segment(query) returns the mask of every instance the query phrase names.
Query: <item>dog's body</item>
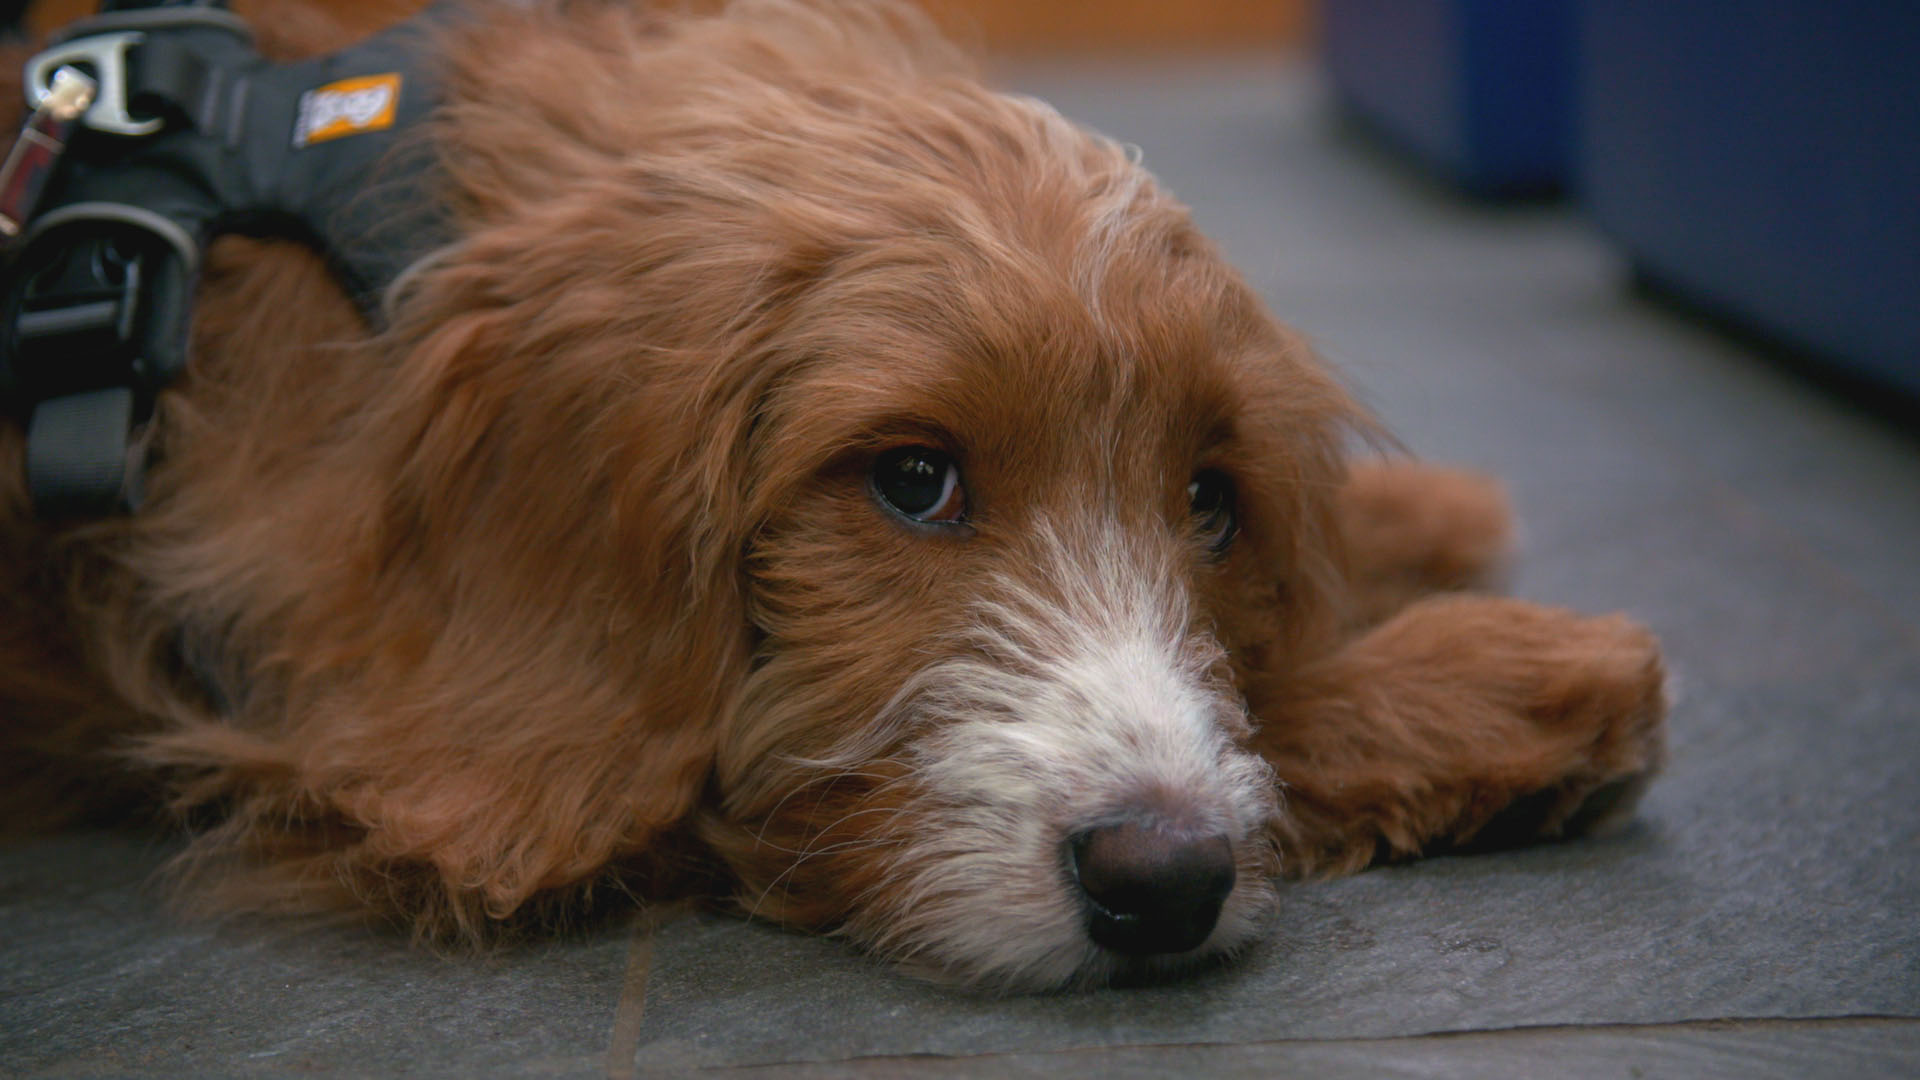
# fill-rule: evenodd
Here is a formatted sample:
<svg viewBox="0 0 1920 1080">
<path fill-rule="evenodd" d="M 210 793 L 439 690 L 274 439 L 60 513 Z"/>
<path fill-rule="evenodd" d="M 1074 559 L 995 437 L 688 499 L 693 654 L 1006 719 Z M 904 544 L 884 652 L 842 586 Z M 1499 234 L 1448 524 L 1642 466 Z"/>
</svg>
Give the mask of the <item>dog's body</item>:
<svg viewBox="0 0 1920 1080">
<path fill-rule="evenodd" d="M 669 892 L 724 879 L 747 910 L 797 926 L 834 930 L 925 971 L 993 987 L 1053 987 L 1221 956 L 1256 935 L 1274 873 L 1339 872 L 1489 836 L 1556 835 L 1588 823 L 1658 764 L 1663 704 L 1657 648 L 1638 627 L 1490 597 L 1426 595 L 1481 583 L 1505 550 L 1499 497 L 1471 478 L 1408 466 L 1347 469 L 1342 455 L 1364 420 L 1125 152 L 1033 102 L 989 93 L 915 18 L 893 10 L 762 3 L 716 18 L 662 18 L 614 6 L 486 13 L 451 32 L 448 108 L 430 130 L 460 234 L 392 296 L 392 329 L 372 336 L 314 256 L 289 244 L 223 240 L 205 270 L 191 375 L 161 406 L 146 508 L 133 519 L 55 528 L 33 520 L 19 486 L 20 431 L 0 427 L 8 581 L 0 680 L 16 802 L 71 805 L 46 784 L 102 748 L 142 766 L 201 827 L 185 863 L 195 904 L 291 911 L 366 908 L 443 937 L 549 925 L 609 891 Z M 309 19 L 294 36 L 308 48 L 338 45 L 357 27 Z"/>
</svg>

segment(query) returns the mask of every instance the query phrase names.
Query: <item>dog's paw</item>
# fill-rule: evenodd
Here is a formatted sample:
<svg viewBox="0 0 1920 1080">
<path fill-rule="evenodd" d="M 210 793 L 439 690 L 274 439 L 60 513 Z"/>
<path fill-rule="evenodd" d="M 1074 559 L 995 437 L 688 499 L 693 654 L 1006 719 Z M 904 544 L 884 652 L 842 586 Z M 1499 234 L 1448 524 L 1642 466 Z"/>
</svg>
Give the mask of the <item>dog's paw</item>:
<svg viewBox="0 0 1920 1080">
<path fill-rule="evenodd" d="M 1570 612 L 1513 604 L 1513 632 L 1524 641 L 1519 654 L 1531 654 L 1521 686 L 1529 688 L 1517 704 L 1530 730 L 1538 735 L 1534 775 L 1480 826 L 1462 839 L 1463 846 L 1476 849 L 1505 847 L 1536 840 L 1604 831 L 1627 820 L 1664 759 L 1667 683 L 1658 642 L 1647 629 L 1623 616 L 1583 617 Z"/>
<path fill-rule="evenodd" d="M 1298 876 L 1348 872 L 1368 864 L 1448 851 L 1504 846 L 1591 830 L 1624 818 L 1662 761 L 1666 702 L 1664 673 L 1657 642 L 1647 630 L 1621 616 L 1588 617 L 1512 599 L 1479 595 L 1451 595 L 1417 602 L 1315 668 L 1300 672 L 1263 706 L 1255 742 L 1282 781 L 1285 806 L 1274 831 L 1285 865 Z"/>
</svg>

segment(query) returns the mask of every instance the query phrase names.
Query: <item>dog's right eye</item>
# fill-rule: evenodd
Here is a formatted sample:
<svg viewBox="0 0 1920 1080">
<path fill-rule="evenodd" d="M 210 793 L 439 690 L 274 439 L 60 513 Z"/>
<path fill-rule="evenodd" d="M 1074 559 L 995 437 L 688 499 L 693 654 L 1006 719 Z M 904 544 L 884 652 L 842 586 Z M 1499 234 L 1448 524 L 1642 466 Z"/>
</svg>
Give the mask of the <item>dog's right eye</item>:
<svg viewBox="0 0 1920 1080">
<path fill-rule="evenodd" d="M 1219 555 L 1231 545 L 1239 530 L 1234 487 L 1230 479 L 1219 470 L 1205 469 L 1195 474 L 1188 487 L 1191 512 L 1200 537 L 1212 553 Z"/>
<path fill-rule="evenodd" d="M 922 445 L 890 449 L 879 455 L 872 469 L 871 487 L 875 497 L 891 510 L 913 521 L 927 523 L 958 523 L 966 520 L 967 502 L 957 466 L 949 454 Z"/>
</svg>

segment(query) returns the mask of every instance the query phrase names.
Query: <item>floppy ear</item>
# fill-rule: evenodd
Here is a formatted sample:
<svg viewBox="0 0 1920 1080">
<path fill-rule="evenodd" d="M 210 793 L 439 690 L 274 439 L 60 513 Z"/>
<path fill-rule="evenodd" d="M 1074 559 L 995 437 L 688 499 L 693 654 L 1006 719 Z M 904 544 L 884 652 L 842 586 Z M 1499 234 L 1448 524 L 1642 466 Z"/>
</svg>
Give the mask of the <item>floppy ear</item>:
<svg viewBox="0 0 1920 1080">
<path fill-rule="evenodd" d="M 224 580 L 223 610 L 207 613 L 238 688 L 233 716 L 191 720 L 143 743 L 146 760 L 185 770 L 182 804 L 222 804 L 227 822 L 204 836 L 187 864 L 226 904 L 298 910 L 359 903 L 407 920 L 431 936 L 486 937 L 499 923 L 548 918 L 561 898 L 617 874 L 624 888 L 645 887 L 705 786 L 717 725 L 746 669 L 751 640 L 736 574 L 745 523 L 734 479 L 751 412 L 693 379 L 636 361 L 626 336 L 570 305 L 476 303 L 476 284 L 454 272 L 416 299 L 390 357 L 362 357 L 377 383 L 292 486 L 272 492 L 260 511 L 188 552 Z"/>
<path fill-rule="evenodd" d="M 1471 471 L 1404 460 L 1382 460 L 1351 463 L 1334 501 L 1335 535 L 1345 558 L 1343 619 L 1354 629 L 1375 625 L 1421 597 L 1442 592 L 1496 590 L 1505 576 L 1515 543 L 1512 512 L 1502 488 L 1494 479 Z"/>
<path fill-rule="evenodd" d="M 354 375 L 332 381 L 319 434 L 235 471 L 294 473 L 217 537 L 173 553 L 169 579 L 191 578 L 198 593 L 182 599 L 249 690 L 231 721 L 189 720 L 145 745 L 148 759 L 198 770 L 181 791 L 188 804 L 220 802 L 230 819 L 203 844 L 211 866 L 258 852 L 274 869 L 233 878 L 235 903 L 308 908 L 357 900 L 410 918 L 429 931 L 474 935 L 629 865 L 651 873 L 704 793 L 719 726 L 744 680 L 754 640 L 741 583 L 741 555 L 771 494 L 750 491 L 750 434 L 778 366 L 754 351 L 782 327 L 783 304 L 809 273 L 793 207 L 770 213 L 782 176 L 758 186 L 719 179 L 762 175 L 766 162 L 732 160 L 753 113 L 687 90 L 709 62 L 667 40 L 647 15 L 612 7 L 563 26 L 548 13 L 496 12 L 449 47 L 452 108 L 431 134 L 461 239 L 417 271 L 394 299 L 391 329 L 359 353 L 330 357 Z M 763 58 L 756 36 L 724 53 L 729 70 Z"/>
</svg>

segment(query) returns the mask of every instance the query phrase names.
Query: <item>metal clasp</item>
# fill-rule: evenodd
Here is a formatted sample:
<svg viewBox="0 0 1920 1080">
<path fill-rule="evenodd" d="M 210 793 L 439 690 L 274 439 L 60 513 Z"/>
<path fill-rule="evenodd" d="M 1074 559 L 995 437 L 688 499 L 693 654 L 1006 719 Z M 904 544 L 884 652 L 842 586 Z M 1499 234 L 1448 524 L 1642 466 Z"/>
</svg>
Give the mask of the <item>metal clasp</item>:
<svg viewBox="0 0 1920 1080">
<path fill-rule="evenodd" d="M 90 69 L 98 85 L 94 101 L 80 122 L 95 130 L 125 136 L 145 136 L 161 130 L 165 121 L 159 118 L 136 119 L 127 112 L 127 51 L 146 38 L 145 32 L 130 30 L 92 34 L 57 44 L 31 58 L 25 68 L 26 93 L 30 107 L 38 109 L 52 93 L 53 74 L 65 64 Z"/>
<path fill-rule="evenodd" d="M 65 148 L 71 127 L 92 103 L 96 87 L 94 81 L 70 66 L 56 69 L 49 92 L 30 115 L 0 168 L 0 237 L 9 240 L 18 235 L 32 216 Z"/>
</svg>

